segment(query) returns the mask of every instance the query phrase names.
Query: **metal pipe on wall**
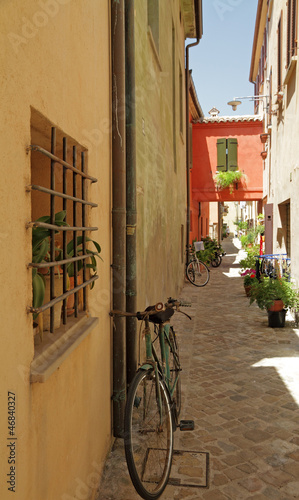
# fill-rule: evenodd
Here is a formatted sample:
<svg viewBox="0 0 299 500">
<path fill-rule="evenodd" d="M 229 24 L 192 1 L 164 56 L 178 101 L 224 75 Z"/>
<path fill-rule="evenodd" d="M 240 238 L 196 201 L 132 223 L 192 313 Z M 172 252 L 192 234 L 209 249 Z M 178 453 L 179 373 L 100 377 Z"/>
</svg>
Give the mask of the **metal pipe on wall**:
<svg viewBox="0 0 299 500">
<path fill-rule="evenodd" d="M 112 206 L 113 261 L 112 266 L 113 294 L 113 309 L 125 311 L 126 305 L 125 287 L 126 281 L 125 257 L 126 253 L 126 193 L 125 188 L 126 184 L 125 135 L 125 23 L 124 0 L 112 0 L 111 7 L 111 45 L 112 67 Z M 126 342 L 125 319 L 121 317 L 114 317 L 113 329 L 113 432 L 115 437 L 123 437 L 123 425 L 126 396 Z"/>
<path fill-rule="evenodd" d="M 125 50 L 126 72 L 126 307 L 128 312 L 136 312 L 136 299 L 137 291 L 136 268 L 136 225 L 137 221 L 136 198 L 136 127 L 135 104 L 135 51 L 134 0 L 125 0 Z M 130 383 L 137 369 L 138 357 L 138 347 L 136 322 L 136 318 L 126 318 L 127 378 L 127 384 Z"/>
</svg>

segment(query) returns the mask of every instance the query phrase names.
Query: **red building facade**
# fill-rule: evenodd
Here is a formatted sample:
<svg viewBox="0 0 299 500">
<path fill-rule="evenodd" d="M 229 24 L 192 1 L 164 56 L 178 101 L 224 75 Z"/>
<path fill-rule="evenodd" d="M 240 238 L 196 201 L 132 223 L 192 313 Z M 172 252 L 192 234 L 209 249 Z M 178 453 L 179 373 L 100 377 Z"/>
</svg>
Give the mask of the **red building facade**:
<svg viewBox="0 0 299 500">
<path fill-rule="evenodd" d="M 190 186 L 191 192 L 191 215 L 190 242 L 201 239 L 209 234 L 209 202 L 216 201 L 220 202 L 237 201 L 258 201 L 262 199 L 263 193 L 263 161 L 261 157 L 262 146 L 260 136 L 263 130 L 262 119 L 258 116 L 221 117 L 217 116 L 210 118 L 205 118 L 192 125 L 193 161 L 192 165 Z M 241 181 L 234 185 L 232 193 L 229 188 L 217 189 L 215 178 L 217 170 L 231 169 L 241 171 L 244 175 Z M 225 153 L 228 157 L 225 166 Z M 230 156 L 234 161 L 229 161 Z"/>
</svg>

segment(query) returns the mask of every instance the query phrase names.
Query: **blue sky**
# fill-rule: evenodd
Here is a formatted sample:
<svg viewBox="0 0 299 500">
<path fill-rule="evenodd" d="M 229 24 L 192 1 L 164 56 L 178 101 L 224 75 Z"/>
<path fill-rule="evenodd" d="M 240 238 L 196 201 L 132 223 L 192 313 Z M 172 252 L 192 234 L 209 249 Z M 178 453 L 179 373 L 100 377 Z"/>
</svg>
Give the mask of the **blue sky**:
<svg viewBox="0 0 299 500">
<path fill-rule="evenodd" d="M 214 105 L 220 111 L 220 115 L 234 115 L 253 114 L 253 102 L 246 98 L 234 113 L 231 107 L 226 104 L 235 97 L 250 96 L 254 95 L 254 86 L 249 81 L 249 75 L 256 14 L 258 0 L 203 0 L 203 37 L 198 46 L 190 49 L 189 53 L 190 59 L 189 64 L 199 100 L 205 115 L 209 116 L 208 112 Z M 193 41 L 188 39 L 188 43 Z"/>
</svg>

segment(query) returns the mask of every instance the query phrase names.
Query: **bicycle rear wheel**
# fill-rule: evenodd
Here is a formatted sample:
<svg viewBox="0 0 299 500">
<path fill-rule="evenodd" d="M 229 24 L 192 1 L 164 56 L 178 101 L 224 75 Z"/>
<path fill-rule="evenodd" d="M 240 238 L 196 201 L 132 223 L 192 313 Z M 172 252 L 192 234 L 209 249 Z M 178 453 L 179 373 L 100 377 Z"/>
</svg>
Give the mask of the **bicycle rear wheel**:
<svg viewBox="0 0 299 500">
<path fill-rule="evenodd" d="M 216 254 L 214 258 L 211 261 L 212 266 L 215 267 L 219 267 L 222 261 L 222 259 L 221 255 L 217 254 Z"/>
<path fill-rule="evenodd" d="M 186 270 L 186 274 L 189 281 L 195 286 L 201 287 L 206 285 L 208 283 L 210 276 L 210 272 L 206 264 L 200 260 L 196 261 L 195 260 L 190 262 L 189 263 Z"/>
<path fill-rule="evenodd" d="M 169 395 L 161 378 L 157 382 L 154 370 L 150 369 L 146 371 L 141 370 L 136 374 L 129 388 L 125 414 L 124 430 L 125 434 L 125 452 L 129 473 L 134 486 L 139 495 L 146 500 L 155 500 L 161 495 L 167 484 L 171 469 L 173 449 L 173 425 Z M 160 418 L 159 405 L 157 395 L 157 383 L 159 384 L 162 403 L 162 417 Z"/>
</svg>

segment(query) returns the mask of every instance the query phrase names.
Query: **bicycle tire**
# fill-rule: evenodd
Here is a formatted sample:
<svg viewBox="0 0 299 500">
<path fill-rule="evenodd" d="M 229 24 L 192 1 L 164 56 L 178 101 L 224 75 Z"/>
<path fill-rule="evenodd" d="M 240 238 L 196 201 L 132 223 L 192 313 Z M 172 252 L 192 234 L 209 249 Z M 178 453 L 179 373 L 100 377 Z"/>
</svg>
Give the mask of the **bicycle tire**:
<svg viewBox="0 0 299 500">
<path fill-rule="evenodd" d="M 215 256 L 211 261 L 211 265 L 214 267 L 219 267 L 222 261 L 222 257 L 219 255 Z"/>
<path fill-rule="evenodd" d="M 175 403 L 176 412 L 177 420 L 179 416 L 181 409 L 181 380 L 180 373 L 181 369 L 179 357 L 179 349 L 177 341 L 176 334 L 172 326 L 169 330 L 170 354 L 170 362 L 169 360 L 170 368 L 170 386 L 172 386 L 176 377 L 178 376 L 178 378 L 173 396 L 172 398 Z"/>
<path fill-rule="evenodd" d="M 156 392 L 156 376 L 153 369 L 138 371 L 130 384 L 125 411 L 124 431 L 125 443 L 125 452 L 128 469 L 133 484 L 138 494 L 146 500 L 154 500 L 160 497 L 168 482 L 172 463 L 173 447 L 173 424 L 169 394 L 160 376 L 158 381 L 161 391 L 163 420 L 161 429 L 159 407 Z"/>
<path fill-rule="evenodd" d="M 205 286 L 208 282 L 210 277 L 210 272 L 206 264 L 203 262 L 199 260 L 198 261 L 192 260 L 194 261 L 190 261 L 188 265 L 186 270 L 186 274 L 187 278 L 194 286 L 201 287 Z"/>
</svg>

